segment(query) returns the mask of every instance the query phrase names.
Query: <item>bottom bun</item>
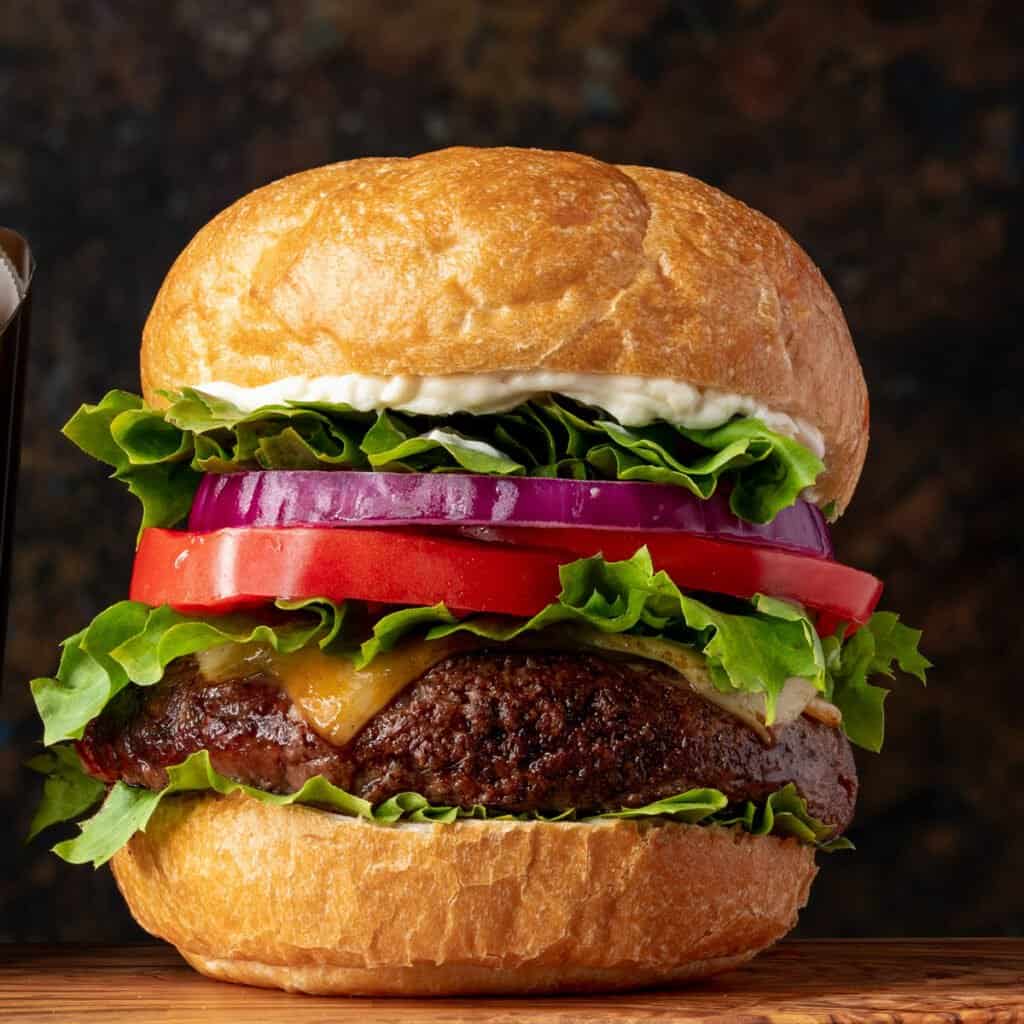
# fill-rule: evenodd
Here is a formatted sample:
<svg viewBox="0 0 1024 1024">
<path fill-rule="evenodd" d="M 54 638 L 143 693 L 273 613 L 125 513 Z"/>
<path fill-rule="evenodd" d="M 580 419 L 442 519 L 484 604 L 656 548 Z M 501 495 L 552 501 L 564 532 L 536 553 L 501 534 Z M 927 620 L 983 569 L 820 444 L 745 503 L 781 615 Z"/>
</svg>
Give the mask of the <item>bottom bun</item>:
<svg viewBox="0 0 1024 1024">
<path fill-rule="evenodd" d="M 606 968 L 589 968 L 570 965 L 558 966 L 487 967 L 475 965 L 427 965 L 406 967 L 350 968 L 327 965 L 281 965 L 230 959 L 207 958 L 181 951 L 188 963 L 204 975 L 224 981 L 316 995 L 380 995 L 418 997 L 433 996 L 585 993 L 611 992 L 680 984 L 737 967 L 753 957 L 755 951 L 681 965 L 676 968 L 643 968 L 630 965 Z"/>
<path fill-rule="evenodd" d="M 386 827 L 303 807 L 272 807 L 246 796 L 179 796 L 162 803 L 147 827 L 113 858 L 113 872 L 132 912 L 144 929 L 172 943 L 196 969 L 218 979 L 316 994 L 433 995 L 606 991 L 678 983 L 738 966 L 793 928 L 816 872 L 813 850 L 792 840 L 752 836 L 739 830 L 652 821 L 534 822 L 466 820 L 453 825 L 408 824 Z"/>
</svg>

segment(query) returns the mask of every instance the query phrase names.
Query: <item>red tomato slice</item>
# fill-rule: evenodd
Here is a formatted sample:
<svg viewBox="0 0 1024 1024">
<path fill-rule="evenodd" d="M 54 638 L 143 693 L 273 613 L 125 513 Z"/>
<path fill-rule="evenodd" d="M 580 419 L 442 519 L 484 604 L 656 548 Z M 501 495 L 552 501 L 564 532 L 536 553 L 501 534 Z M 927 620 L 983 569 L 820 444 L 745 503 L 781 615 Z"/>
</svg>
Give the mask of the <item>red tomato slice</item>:
<svg viewBox="0 0 1024 1024">
<path fill-rule="evenodd" d="M 609 560 L 627 558 L 647 542 L 656 569 L 664 569 L 680 587 L 748 597 L 758 592 L 791 599 L 850 622 L 864 623 L 881 594 L 881 582 L 865 573 L 816 557 L 681 534 L 672 536 L 579 530 L 522 529 L 502 531 L 515 536 L 515 543 L 492 543 L 406 529 L 268 528 L 229 528 L 209 533 L 146 529 L 137 552 L 130 597 L 150 605 L 168 604 L 183 611 L 227 611 L 283 598 L 323 597 L 338 601 L 349 598 L 391 604 L 426 605 L 443 602 L 451 608 L 528 617 L 556 598 L 560 588 L 558 567 L 579 558 L 602 552 Z"/>
<path fill-rule="evenodd" d="M 207 533 L 146 529 L 137 550 L 130 591 L 132 599 L 152 605 L 169 604 L 182 611 L 227 611 L 280 598 L 323 597 L 338 601 L 350 598 L 389 604 L 429 605 L 442 601 L 453 608 L 528 616 L 557 598 L 560 588 L 557 567 L 567 559 L 565 553 L 549 549 L 533 550 L 427 535 L 401 530 L 266 527 L 262 528 L 230 528 Z"/>
<path fill-rule="evenodd" d="M 583 528 L 491 527 L 462 531 L 462 535 L 502 544 L 547 547 L 572 553 L 577 559 L 601 552 L 608 561 L 630 558 L 640 547 L 647 546 L 656 570 L 664 570 L 680 588 L 748 597 L 758 593 L 793 600 L 824 614 L 820 618 L 833 631 L 840 621 L 861 625 L 867 622 L 878 603 L 883 589 L 882 581 L 870 574 L 826 559 L 744 542 L 735 542 L 682 533 L 595 530 Z"/>
</svg>

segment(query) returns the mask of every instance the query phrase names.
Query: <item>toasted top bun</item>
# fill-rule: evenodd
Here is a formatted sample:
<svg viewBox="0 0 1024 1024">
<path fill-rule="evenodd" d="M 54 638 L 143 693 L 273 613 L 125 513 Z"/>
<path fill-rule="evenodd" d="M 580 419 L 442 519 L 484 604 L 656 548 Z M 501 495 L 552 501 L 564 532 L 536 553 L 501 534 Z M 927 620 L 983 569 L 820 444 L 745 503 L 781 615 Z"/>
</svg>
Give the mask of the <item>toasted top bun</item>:
<svg viewBox="0 0 1024 1024">
<path fill-rule="evenodd" d="M 488 821 L 380 826 L 304 807 L 275 807 L 241 796 L 202 795 L 181 795 L 161 803 L 144 833 L 139 831 L 111 862 L 119 885 L 141 927 L 173 943 L 198 970 L 226 980 L 317 993 L 422 995 L 610 990 L 676 982 L 733 968 L 792 929 L 816 873 L 813 850 L 790 839 L 752 835 L 732 829 L 660 822 L 606 821 L 601 823 Z"/>
<path fill-rule="evenodd" d="M 159 406 L 159 390 L 219 381 L 250 387 L 289 377 L 344 374 L 417 375 L 541 370 L 666 377 L 759 400 L 766 407 L 812 424 L 824 435 L 826 471 L 817 488 L 820 498 L 844 509 L 860 475 L 868 440 L 868 398 L 859 363 L 837 300 L 807 254 L 773 221 L 707 185 L 677 172 L 612 165 L 577 154 L 536 150 L 454 148 L 410 158 L 361 159 L 295 174 L 245 196 L 204 227 L 176 261 L 160 290 L 144 331 L 141 366 L 145 399 Z"/>
</svg>

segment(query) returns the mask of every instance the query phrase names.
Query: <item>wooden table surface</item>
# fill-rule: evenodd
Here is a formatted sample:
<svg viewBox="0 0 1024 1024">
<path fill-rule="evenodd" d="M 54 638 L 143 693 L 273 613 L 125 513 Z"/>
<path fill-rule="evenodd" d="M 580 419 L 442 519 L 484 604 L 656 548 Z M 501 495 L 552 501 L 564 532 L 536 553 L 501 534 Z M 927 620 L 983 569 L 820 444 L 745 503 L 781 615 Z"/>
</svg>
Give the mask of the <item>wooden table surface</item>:
<svg viewBox="0 0 1024 1024">
<path fill-rule="evenodd" d="M 200 1022 L 287 1022 L 340 1021 L 450 1024 L 466 1021 L 556 1022 L 713 1021 L 801 1024 L 813 1022 L 1024 1022 L 1024 939 L 785 942 L 742 969 L 690 988 L 619 996 L 499 999 L 395 1000 L 296 996 L 209 981 L 191 971 L 170 947 L 148 946 L 93 948 L 0 946 L 0 1021 L 59 1021 Z"/>
</svg>

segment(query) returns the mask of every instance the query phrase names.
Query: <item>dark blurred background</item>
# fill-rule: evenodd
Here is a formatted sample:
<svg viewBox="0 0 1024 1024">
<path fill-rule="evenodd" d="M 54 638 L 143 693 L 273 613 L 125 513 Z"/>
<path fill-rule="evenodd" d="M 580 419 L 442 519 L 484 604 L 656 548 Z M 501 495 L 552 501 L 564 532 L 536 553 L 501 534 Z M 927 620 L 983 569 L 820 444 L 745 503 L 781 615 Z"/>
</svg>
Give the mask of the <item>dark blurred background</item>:
<svg viewBox="0 0 1024 1024">
<path fill-rule="evenodd" d="M 28 235 L 39 259 L 0 745 L 0 801 L 8 829 L 0 866 L 1 939 L 117 940 L 141 937 L 117 897 L 109 872 L 66 866 L 37 844 L 21 844 L 38 788 L 20 764 L 38 741 L 26 681 L 54 670 L 58 642 L 126 592 L 137 509 L 133 500 L 57 433 L 77 405 L 115 386 L 137 390 L 137 345 L 147 309 L 174 256 L 206 220 L 245 191 L 301 168 L 364 155 L 409 154 L 453 144 L 511 144 L 580 150 L 612 161 L 661 165 L 704 178 L 781 221 L 820 264 L 843 304 L 867 373 L 873 404 L 873 443 L 858 495 L 835 533 L 839 556 L 886 579 L 885 604 L 925 631 L 925 649 L 936 665 L 928 691 L 901 679 L 892 698 L 886 751 L 860 757 L 862 793 L 854 835 L 858 852 L 827 858 L 800 930 L 806 936 L 1024 934 L 1024 747 L 1021 480 L 1024 453 L 1020 179 L 1024 168 L 1024 19 L 1019 2 L 730 0 L 592 0 L 576 3 L 361 0 L 180 0 L 157 5 L 93 0 L 4 0 L 0 31 L 0 222 Z"/>
</svg>

